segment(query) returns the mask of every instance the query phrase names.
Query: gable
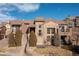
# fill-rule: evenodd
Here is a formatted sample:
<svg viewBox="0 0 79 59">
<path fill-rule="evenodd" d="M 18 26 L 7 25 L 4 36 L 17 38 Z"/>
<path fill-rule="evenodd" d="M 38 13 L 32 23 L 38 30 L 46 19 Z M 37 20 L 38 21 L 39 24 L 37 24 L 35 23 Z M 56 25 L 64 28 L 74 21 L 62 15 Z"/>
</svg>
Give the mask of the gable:
<svg viewBox="0 0 79 59">
<path fill-rule="evenodd" d="M 52 21 L 48 21 L 50 22 L 46 22 L 44 25 L 48 27 L 54 27 L 58 26 L 58 24 Z"/>
</svg>

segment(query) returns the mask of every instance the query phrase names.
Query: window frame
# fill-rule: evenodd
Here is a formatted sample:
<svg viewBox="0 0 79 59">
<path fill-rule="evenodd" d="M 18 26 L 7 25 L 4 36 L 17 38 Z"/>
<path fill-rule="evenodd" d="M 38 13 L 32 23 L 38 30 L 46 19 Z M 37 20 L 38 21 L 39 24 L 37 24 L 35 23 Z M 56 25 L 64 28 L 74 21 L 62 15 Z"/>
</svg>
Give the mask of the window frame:
<svg viewBox="0 0 79 59">
<path fill-rule="evenodd" d="M 43 25 L 39 25 L 39 28 L 43 27 L 41 26 Z"/>
<path fill-rule="evenodd" d="M 54 34 L 55 32 L 55 28 L 47 28 L 47 34 Z"/>
<path fill-rule="evenodd" d="M 39 31 L 38 35 L 41 36 L 42 34 L 42 30 L 39 30 Z"/>
</svg>

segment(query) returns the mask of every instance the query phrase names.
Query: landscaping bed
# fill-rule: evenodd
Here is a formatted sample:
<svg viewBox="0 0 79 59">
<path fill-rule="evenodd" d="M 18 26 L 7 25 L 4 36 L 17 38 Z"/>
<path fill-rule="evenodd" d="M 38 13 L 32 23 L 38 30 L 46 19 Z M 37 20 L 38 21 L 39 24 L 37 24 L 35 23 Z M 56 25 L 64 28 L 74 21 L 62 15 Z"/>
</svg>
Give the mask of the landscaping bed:
<svg viewBox="0 0 79 59">
<path fill-rule="evenodd" d="M 31 54 L 32 55 L 34 55 L 39 56 L 37 55 L 42 56 L 71 56 L 72 55 L 72 51 L 71 51 L 64 49 L 63 49 L 59 47 L 46 47 L 44 48 L 34 48 L 31 52 L 30 50 Z M 31 49 L 32 49 L 32 48 L 31 47 Z"/>
</svg>

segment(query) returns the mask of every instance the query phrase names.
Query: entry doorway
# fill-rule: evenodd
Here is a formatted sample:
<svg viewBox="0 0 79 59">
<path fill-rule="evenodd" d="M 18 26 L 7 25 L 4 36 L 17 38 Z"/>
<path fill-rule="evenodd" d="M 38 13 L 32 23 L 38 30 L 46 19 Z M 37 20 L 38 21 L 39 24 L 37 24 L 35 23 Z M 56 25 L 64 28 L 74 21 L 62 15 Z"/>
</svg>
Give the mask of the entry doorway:
<svg viewBox="0 0 79 59">
<path fill-rule="evenodd" d="M 66 37 L 68 36 L 61 36 L 61 43 L 62 45 L 66 45 L 67 44 L 66 41 Z"/>
<path fill-rule="evenodd" d="M 30 29 L 30 33 L 31 31 L 35 32 L 35 27 L 31 27 Z"/>
<path fill-rule="evenodd" d="M 54 46 L 55 46 L 55 37 L 53 36 L 51 36 L 51 45 Z"/>
<path fill-rule="evenodd" d="M 31 27 L 27 29 L 26 34 L 28 34 L 32 31 L 35 32 L 35 27 Z"/>
</svg>

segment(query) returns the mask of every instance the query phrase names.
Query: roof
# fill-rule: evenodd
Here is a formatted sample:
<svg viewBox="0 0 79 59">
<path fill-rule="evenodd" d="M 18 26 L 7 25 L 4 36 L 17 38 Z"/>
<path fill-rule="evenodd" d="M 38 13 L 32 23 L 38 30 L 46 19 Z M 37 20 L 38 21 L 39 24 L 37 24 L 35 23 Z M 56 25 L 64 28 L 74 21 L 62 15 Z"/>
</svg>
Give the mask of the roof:
<svg viewBox="0 0 79 59">
<path fill-rule="evenodd" d="M 25 23 L 33 23 L 33 21 L 29 20 L 11 20 L 10 23 L 11 25 L 16 24 L 20 24 L 18 25 Z"/>
<path fill-rule="evenodd" d="M 57 21 L 58 24 L 66 24 L 66 22 L 64 21 Z"/>
<path fill-rule="evenodd" d="M 50 18 L 45 22 L 47 22 L 51 21 L 56 23 L 59 24 L 66 24 L 65 21 L 61 21 L 54 19 Z"/>
<path fill-rule="evenodd" d="M 35 27 L 35 25 L 34 24 L 30 24 L 29 27 Z"/>
<path fill-rule="evenodd" d="M 45 21 L 43 17 L 37 17 L 35 20 L 35 22 L 44 22 Z"/>
</svg>

